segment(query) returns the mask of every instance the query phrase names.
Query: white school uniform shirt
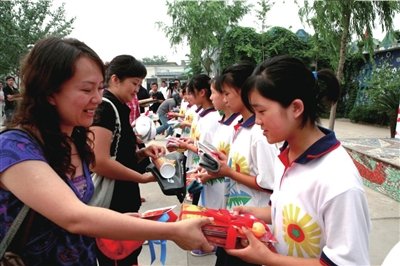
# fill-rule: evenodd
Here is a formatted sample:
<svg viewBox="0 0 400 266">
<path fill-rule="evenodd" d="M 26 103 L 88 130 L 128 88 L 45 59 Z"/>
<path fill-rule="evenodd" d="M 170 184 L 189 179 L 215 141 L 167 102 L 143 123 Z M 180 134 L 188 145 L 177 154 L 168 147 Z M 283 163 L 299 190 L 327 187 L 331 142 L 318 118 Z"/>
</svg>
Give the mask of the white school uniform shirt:
<svg viewBox="0 0 400 266">
<path fill-rule="evenodd" d="M 197 123 L 199 118 L 199 114 L 203 109 L 200 107 L 196 107 L 196 108 L 193 113 L 190 130 L 188 134 L 189 134 L 188 137 L 194 141 L 195 143 L 198 136 L 196 134 Z M 186 163 L 186 167 L 188 171 L 192 170 L 197 168 L 197 166 L 199 163 L 199 158 L 198 154 L 190 150 L 187 150 L 185 154 L 187 156 Z"/>
<path fill-rule="evenodd" d="M 193 105 L 189 107 L 188 106 L 185 112 L 185 116 L 183 120 L 191 124 L 192 124 L 195 117 L 197 121 L 198 113 L 195 111 L 199 108 L 195 105 Z M 185 127 L 182 131 L 181 137 L 190 137 L 191 127 L 190 125 L 189 127 Z"/>
<path fill-rule="evenodd" d="M 203 109 L 199 114 L 195 130 L 195 139 L 196 141 L 212 143 L 213 139 L 214 136 L 219 125 L 219 122 L 222 116 L 221 115 L 214 107 L 212 107 L 207 109 Z"/>
<path fill-rule="evenodd" d="M 298 257 L 311 258 L 319 258 L 323 265 L 369 265 L 369 241 L 368 236 L 370 228 L 370 222 L 367 203 L 360 176 L 351 158 L 336 138 L 333 132 L 326 129 L 321 129 L 327 135 L 316 142 L 301 156 L 288 166 L 287 156 L 289 148 L 284 145 L 277 161 L 276 174 L 277 178 L 271 200 L 272 222 L 273 232 L 278 241 L 275 246 L 279 254 Z"/>
<path fill-rule="evenodd" d="M 194 124 L 192 123 L 193 127 L 191 129 L 191 137 L 194 141 L 194 143 L 196 146 L 198 141 L 202 142 L 205 141 L 211 143 L 214 136 L 219 123 L 218 122 L 221 118 L 220 113 L 213 108 L 213 107 L 206 109 L 202 109 L 198 114 L 198 119 Z M 196 152 L 193 156 L 193 163 L 191 167 L 192 169 L 196 169 L 199 165 L 200 160 L 199 156 Z"/>
<path fill-rule="evenodd" d="M 216 209 L 221 209 L 225 208 L 225 192 L 224 177 L 213 179 L 209 180 L 207 183 L 203 184 L 203 189 L 200 196 L 199 205 L 209 208 Z M 232 114 L 229 118 L 225 119 L 223 118 L 218 122 L 218 126 L 214 135 L 211 144 L 219 151 L 223 153 L 228 156 L 230 149 L 230 140 L 233 133 L 233 126 L 237 124 L 241 117 L 242 116 L 238 113 Z"/>
<path fill-rule="evenodd" d="M 213 107 L 206 109 L 202 109 L 198 114 L 197 121 L 193 121 L 190 130 L 190 137 L 194 142 L 196 146 L 198 141 L 205 141 L 211 143 L 218 125 L 218 121 L 222 118 L 221 117 L 220 113 L 213 108 Z M 188 153 L 193 153 L 192 161 L 189 169 L 195 169 L 199 166 L 200 158 L 198 154 L 188 150 Z"/>
<path fill-rule="evenodd" d="M 250 188 L 228 177 L 225 177 L 226 208 L 231 209 L 235 206 L 255 206 L 262 207 L 268 205 L 270 196 L 274 183 L 274 166 L 277 159 L 278 151 L 277 147 L 268 143 L 260 126 L 255 124 L 255 117 L 254 115 L 245 121 L 236 125 L 232 138 L 230 152 L 228 158 L 228 165 L 233 169 L 239 172 L 256 177 L 255 181 L 259 187 L 266 189 L 262 191 Z"/>
<path fill-rule="evenodd" d="M 188 105 L 189 103 L 183 99 L 182 100 L 179 109 L 179 110 L 178 114 L 181 115 L 186 116 L 186 113 L 189 108 L 188 109 Z M 178 127 L 174 128 L 174 133 L 179 135 L 182 136 L 183 130 L 181 129 L 183 128 Z M 184 118 L 180 117 L 176 118 L 177 121 L 184 121 Z M 185 130 L 190 131 L 190 127 L 188 130 L 186 126 Z"/>
</svg>

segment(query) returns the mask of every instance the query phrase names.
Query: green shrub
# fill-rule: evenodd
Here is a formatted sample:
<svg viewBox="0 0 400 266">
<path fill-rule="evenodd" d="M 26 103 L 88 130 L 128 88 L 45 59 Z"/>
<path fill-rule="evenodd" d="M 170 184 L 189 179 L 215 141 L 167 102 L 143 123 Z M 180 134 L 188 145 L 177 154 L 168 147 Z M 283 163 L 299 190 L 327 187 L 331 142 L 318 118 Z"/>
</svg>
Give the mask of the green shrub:
<svg viewBox="0 0 400 266">
<path fill-rule="evenodd" d="M 357 105 L 359 106 L 354 106 L 350 113 L 349 112 L 349 117 L 352 122 L 359 123 L 375 124 L 379 125 L 383 125 L 385 126 L 389 124 L 389 118 L 387 113 L 383 113 L 381 112 L 375 107 L 367 105 Z"/>
</svg>

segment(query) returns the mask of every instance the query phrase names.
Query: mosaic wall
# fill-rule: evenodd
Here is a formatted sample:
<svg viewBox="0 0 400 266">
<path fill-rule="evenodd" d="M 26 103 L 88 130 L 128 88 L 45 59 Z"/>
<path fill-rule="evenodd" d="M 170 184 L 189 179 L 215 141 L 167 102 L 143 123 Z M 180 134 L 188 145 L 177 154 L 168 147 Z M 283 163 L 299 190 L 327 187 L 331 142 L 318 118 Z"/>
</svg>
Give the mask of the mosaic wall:
<svg viewBox="0 0 400 266">
<path fill-rule="evenodd" d="M 359 143 L 355 143 L 351 141 L 346 141 L 343 145 L 349 153 L 363 178 L 364 185 L 370 188 L 380 192 L 400 202 L 400 165 L 398 162 L 400 159 L 400 149 L 397 148 L 399 142 L 392 139 L 392 145 L 386 149 L 383 147 L 380 148 L 369 146 L 370 150 L 364 149 L 366 150 L 355 149 L 354 146 L 358 147 L 363 146 Z M 393 161 L 383 160 L 375 155 L 379 153 L 384 154 L 386 150 Z M 383 142 L 388 143 L 388 140 L 382 140 L 376 139 L 375 142 Z M 371 155 L 371 150 L 374 150 L 374 155 Z"/>
</svg>

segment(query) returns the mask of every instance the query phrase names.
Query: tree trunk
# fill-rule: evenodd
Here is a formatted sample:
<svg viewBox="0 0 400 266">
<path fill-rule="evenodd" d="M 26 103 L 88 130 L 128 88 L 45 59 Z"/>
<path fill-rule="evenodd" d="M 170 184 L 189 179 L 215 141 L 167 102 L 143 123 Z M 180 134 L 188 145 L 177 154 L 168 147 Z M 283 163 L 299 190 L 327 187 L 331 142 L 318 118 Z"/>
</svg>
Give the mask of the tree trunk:
<svg viewBox="0 0 400 266">
<path fill-rule="evenodd" d="M 340 43 L 340 47 L 339 60 L 336 76 L 339 81 L 340 84 L 342 84 L 344 66 L 345 62 L 346 52 L 347 43 L 349 36 L 349 31 L 351 14 L 351 10 L 349 7 L 348 10 L 343 10 L 345 11 L 343 15 L 343 30 Z M 334 130 L 334 124 L 336 117 L 337 102 L 331 106 L 331 108 L 329 120 L 329 129 Z"/>
</svg>

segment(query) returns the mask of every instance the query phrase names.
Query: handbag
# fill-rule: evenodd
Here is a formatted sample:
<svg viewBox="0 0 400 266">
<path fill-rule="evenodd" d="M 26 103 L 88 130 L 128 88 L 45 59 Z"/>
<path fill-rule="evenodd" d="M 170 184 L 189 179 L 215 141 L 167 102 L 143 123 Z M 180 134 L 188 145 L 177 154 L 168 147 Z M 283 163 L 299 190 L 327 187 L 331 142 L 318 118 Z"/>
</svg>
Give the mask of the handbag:
<svg viewBox="0 0 400 266">
<path fill-rule="evenodd" d="M 156 166 L 152 162 L 146 169 L 151 172 L 155 177 L 164 195 L 176 195 L 179 201 L 182 203 L 185 197 L 186 193 L 186 173 L 185 168 L 186 160 L 186 156 L 179 152 L 173 152 L 165 155 L 165 158 L 174 162 L 175 166 L 175 173 L 173 177 L 169 178 L 164 178 L 159 171 Z"/>
<path fill-rule="evenodd" d="M 115 181 L 114 179 L 110 179 L 94 172 L 90 175 L 92 176 L 92 181 L 94 185 L 94 193 L 91 199 L 88 204 L 94 206 L 109 208 L 110 206 L 113 194 Z M 103 97 L 103 101 L 107 102 L 113 107 L 116 117 L 116 125 L 111 142 L 112 142 L 116 136 L 116 142 L 114 154 L 111 158 L 115 160 L 118 148 L 118 146 L 121 134 L 121 125 L 118 111 L 113 103 L 107 98 Z"/>
<path fill-rule="evenodd" d="M 0 266 L 23 266 L 25 265 L 23 261 L 20 256 L 12 252 L 8 251 L 6 251 L 13 239 L 21 225 L 27 214 L 30 208 L 26 205 L 24 205 L 13 222 L 8 231 L 3 239 L 0 244 Z"/>
</svg>

